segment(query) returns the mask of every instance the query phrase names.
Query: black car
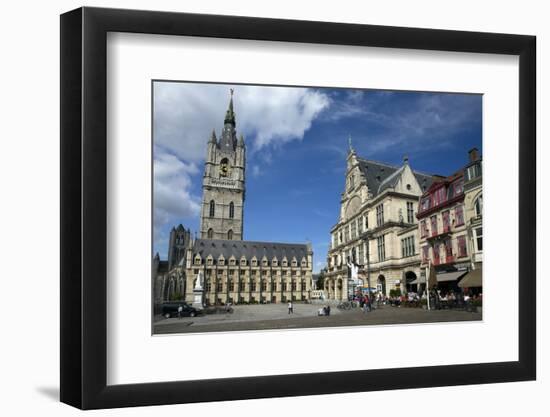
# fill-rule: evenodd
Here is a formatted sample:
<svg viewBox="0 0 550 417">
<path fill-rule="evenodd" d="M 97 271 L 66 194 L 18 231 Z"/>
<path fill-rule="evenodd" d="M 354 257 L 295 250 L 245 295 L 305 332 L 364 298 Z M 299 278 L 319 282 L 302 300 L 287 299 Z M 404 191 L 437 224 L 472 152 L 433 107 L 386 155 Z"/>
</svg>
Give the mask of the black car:
<svg viewBox="0 0 550 417">
<path fill-rule="evenodd" d="M 188 304 L 184 302 L 166 302 L 168 303 L 163 303 L 161 309 L 161 313 L 164 317 L 168 318 L 173 317 L 178 317 L 178 311 L 180 306 L 182 307 L 181 316 L 196 317 L 200 312 L 200 311 Z"/>
</svg>

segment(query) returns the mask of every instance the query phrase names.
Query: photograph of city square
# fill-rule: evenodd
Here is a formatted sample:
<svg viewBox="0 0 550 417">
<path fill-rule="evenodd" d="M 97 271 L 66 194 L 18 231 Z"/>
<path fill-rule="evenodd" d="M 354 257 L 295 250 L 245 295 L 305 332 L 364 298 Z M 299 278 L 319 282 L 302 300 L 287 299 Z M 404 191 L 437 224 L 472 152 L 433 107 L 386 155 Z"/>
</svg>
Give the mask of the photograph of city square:
<svg viewBox="0 0 550 417">
<path fill-rule="evenodd" d="M 201 83 L 155 80 L 152 88 L 153 196 L 152 289 L 152 334 L 166 334 L 473 321 L 482 320 L 483 211 L 482 180 L 482 94 L 469 94 L 334 88 Z"/>
</svg>

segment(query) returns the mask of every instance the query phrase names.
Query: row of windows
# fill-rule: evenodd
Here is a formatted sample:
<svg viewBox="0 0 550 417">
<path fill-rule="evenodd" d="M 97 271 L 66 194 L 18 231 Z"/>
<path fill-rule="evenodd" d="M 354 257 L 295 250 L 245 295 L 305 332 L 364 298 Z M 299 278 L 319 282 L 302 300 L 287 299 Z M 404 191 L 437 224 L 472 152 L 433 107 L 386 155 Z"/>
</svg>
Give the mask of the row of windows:
<svg viewBox="0 0 550 417">
<path fill-rule="evenodd" d="M 293 277 L 299 275 L 306 276 L 306 271 L 286 270 L 281 270 L 279 275 L 283 276 L 287 276 L 291 275 Z M 238 274 L 235 274 L 235 270 L 228 270 L 228 274 L 230 278 Z M 225 270 L 219 269 L 217 271 L 219 278 L 223 275 Z M 207 268 L 206 273 L 207 277 L 211 276 L 213 270 Z M 268 270 L 262 270 L 261 273 L 262 277 L 267 277 Z M 249 272 L 251 276 L 254 277 L 257 275 L 255 269 Z M 241 272 L 240 279 L 245 279 L 246 275 L 245 275 L 244 271 L 239 271 Z M 274 277 L 277 276 L 277 271 L 273 271 L 271 275 Z M 198 274 L 199 270 L 195 270 L 196 274 Z"/>
<path fill-rule="evenodd" d="M 211 266 L 215 264 L 221 266 L 225 265 L 225 259 L 218 259 L 216 263 L 213 258 L 206 258 L 206 265 Z M 202 259 L 197 256 L 194 260 L 194 265 L 202 265 Z M 240 266 L 247 266 L 249 262 L 245 259 L 241 259 L 239 263 Z M 228 263 L 229 266 L 236 266 L 237 262 L 233 257 Z M 261 266 L 266 267 L 270 266 L 269 261 L 264 259 L 261 263 Z M 250 261 L 250 266 L 258 266 L 258 262 L 255 258 Z M 279 265 L 278 260 L 272 260 L 271 265 L 273 267 L 278 267 Z M 298 267 L 298 263 L 296 260 L 292 260 L 290 264 L 291 267 Z M 306 267 L 308 265 L 306 260 L 302 260 L 300 267 Z M 283 260 L 281 264 L 282 267 L 288 267 L 288 261 Z"/>
<path fill-rule="evenodd" d="M 216 205 L 214 200 L 211 200 L 209 204 L 209 217 L 213 218 L 214 216 L 215 218 Z M 234 203 L 232 202 L 230 202 L 229 207 L 229 218 L 234 218 Z"/>
<path fill-rule="evenodd" d="M 364 215 L 362 215 L 352 220 L 338 232 L 333 235 L 333 247 L 355 239 L 361 235 L 365 231 L 369 229 L 368 212 Z M 384 211 L 384 205 L 382 204 L 376 206 L 376 224 L 378 227 L 383 226 L 385 222 Z M 415 208 L 413 202 L 406 202 L 407 218 L 407 222 L 411 224 L 415 223 Z"/>
<path fill-rule="evenodd" d="M 431 236 L 437 236 L 438 234 L 450 232 L 451 228 L 450 210 L 446 210 L 441 213 L 442 221 L 442 228 L 440 232 L 438 225 L 438 220 L 437 215 L 431 216 L 429 220 L 430 224 Z M 454 208 L 454 223 L 455 227 L 464 225 L 464 209 L 462 205 L 459 205 Z M 428 237 L 429 233 L 426 220 L 422 220 L 420 224 L 420 229 L 421 237 Z"/>
<path fill-rule="evenodd" d="M 279 291 L 306 291 L 307 289 L 306 281 L 302 280 L 301 282 L 294 281 L 290 282 L 283 282 L 279 284 L 276 282 L 261 281 L 263 282 L 250 281 L 248 287 L 249 291 Z M 246 291 L 246 282 L 244 281 L 237 282 L 229 281 L 224 288 L 223 282 L 219 281 L 214 283 L 207 281 L 205 284 L 205 288 L 207 292 L 211 292 L 213 287 L 218 292 L 226 291 L 230 292 L 239 291 Z"/>
<path fill-rule="evenodd" d="M 452 247 L 452 239 L 447 239 L 442 243 L 437 243 L 432 249 L 432 259 L 434 264 L 447 263 L 454 261 L 454 255 Z M 467 256 L 466 235 L 456 237 L 457 257 L 461 258 Z M 422 249 L 422 261 L 427 262 L 429 258 L 429 252 L 430 246 L 424 246 Z M 444 250 L 445 258 L 441 258 L 441 251 L 442 247 Z"/>
</svg>

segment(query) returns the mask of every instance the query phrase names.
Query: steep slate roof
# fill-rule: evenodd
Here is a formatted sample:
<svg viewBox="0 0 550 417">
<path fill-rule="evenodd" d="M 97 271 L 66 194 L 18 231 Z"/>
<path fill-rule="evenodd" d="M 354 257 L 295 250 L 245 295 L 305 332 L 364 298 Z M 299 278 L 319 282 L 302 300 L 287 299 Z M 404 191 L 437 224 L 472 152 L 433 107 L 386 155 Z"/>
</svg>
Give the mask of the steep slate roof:
<svg viewBox="0 0 550 417">
<path fill-rule="evenodd" d="M 286 256 L 289 263 L 294 256 L 298 262 L 303 257 L 307 259 L 308 249 L 308 245 L 304 244 L 265 242 L 228 240 L 212 239 L 196 239 L 193 248 L 193 257 L 199 254 L 203 259 L 211 255 L 216 260 L 221 254 L 226 260 L 233 256 L 238 260 L 243 256 L 248 259 L 255 257 L 260 261 L 264 255 L 271 261 L 275 256 L 280 261 Z"/>
<path fill-rule="evenodd" d="M 365 175 L 369 189 L 374 198 L 386 189 L 395 187 L 400 177 L 400 175 L 404 169 L 404 165 L 399 167 L 380 162 L 358 158 L 360 171 Z M 421 188 L 428 189 L 433 181 L 433 176 L 431 175 L 412 170 Z"/>
</svg>

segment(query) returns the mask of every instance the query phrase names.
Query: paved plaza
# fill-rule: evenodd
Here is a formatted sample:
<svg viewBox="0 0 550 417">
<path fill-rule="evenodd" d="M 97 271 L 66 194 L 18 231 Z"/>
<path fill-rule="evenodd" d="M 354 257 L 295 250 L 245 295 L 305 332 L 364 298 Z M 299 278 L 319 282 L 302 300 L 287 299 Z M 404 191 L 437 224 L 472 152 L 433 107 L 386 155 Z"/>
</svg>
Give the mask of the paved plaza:
<svg viewBox="0 0 550 417">
<path fill-rule="evenodd" d="M 317 311 L 322 308 L 323 304 L 294 304 L 294 314 L 288 314 L 287 304 L 269 304 L 265 305 L 236 305 L 232 314 L 225 313 L 205 315 L 193 318 L 189 317 L 164 319 L 160 316 L 155 317 L 154 328 L 154 334 L 213 332 L 256 330 L 308 328 L 400 324 L 427 323 L 461 321 L 474 321 L 483 319 L 481 313 L 476 313 L 459 310 L 447 310 L 427 311 L 421 308 L 413 308 L 382 306 L 378 309 L 365 314 L 361 309 L 357 308 L 347 311 L 337 309 L 335 305 L 331 305 L 331 313 L 329 317 L 317 315 Z"/>
</svg>

